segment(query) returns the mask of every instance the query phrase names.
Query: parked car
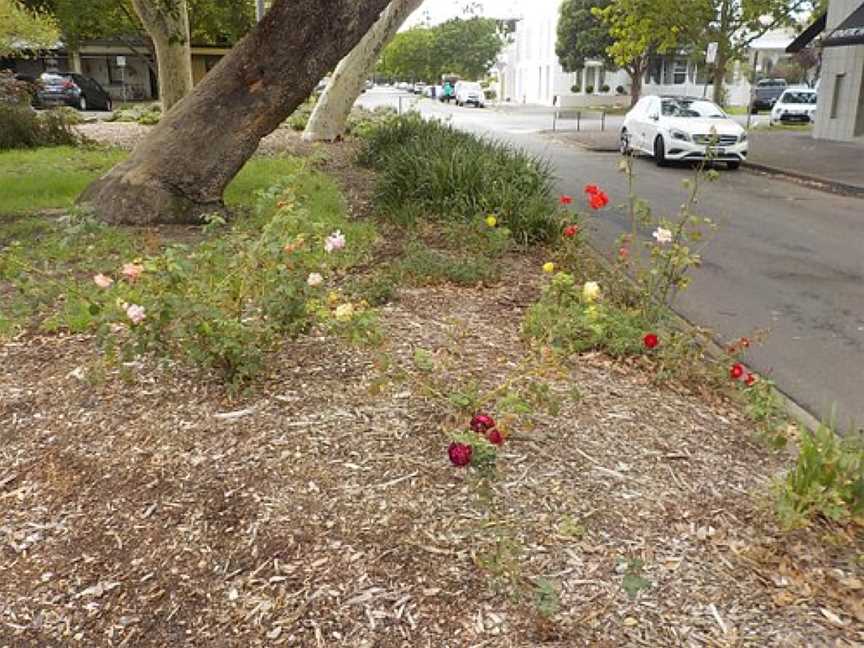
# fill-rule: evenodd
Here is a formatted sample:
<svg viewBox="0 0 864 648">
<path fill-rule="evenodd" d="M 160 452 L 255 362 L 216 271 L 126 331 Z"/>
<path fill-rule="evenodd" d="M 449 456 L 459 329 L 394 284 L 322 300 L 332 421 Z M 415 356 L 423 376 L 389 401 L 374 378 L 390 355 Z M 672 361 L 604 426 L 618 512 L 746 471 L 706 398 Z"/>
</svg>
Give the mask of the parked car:
<svg viewBox="0 0 864 648">
<path fill-rule="evenodd" d="M 778 123 L 787 123 L 791 122 L 806 123 L 813 122 L 815 118 L 818 94 L 816 90 L 804 88 L 786 89 L 772 108 L 769 121 L 772 126 Z"/>
<path fill-rule="evenodd" d="M 464 106 L 470 104 L 474 105 L 479 108 L 485 107 L 485 97 L 484 92 L 480 84 L 476 82 L 464 81 L 458 81 L 455 86 L 455 98 L 457 106 Z"/>
<path fill-rule="evenodd" d="M 701 98 L 666 96 L 645 96 L 626 114 L 620 133 L 620 146 L 622 153 L 643 152 L 653 156 L 658 166 L 665 166 L 670 160 L 713 160 L 725 162 L 729 169 L 737 169 L 748 154 L 748 141 L 746 131 L 713 102 Z"/>
<path fill-rule="evenodd" d="M 426 84 L 423 82 L 419 82 L 414 84 L 412 91 L 414 94 L 421 95 L 425 93 Z"/>
<path fill-rule="evenodd" d="M 102 110 L 111 111 L 113 107 L 111 96 L 94 79 L 75 73 L 46 73 L 41 74 L 37 82 L 38 88 L 33 102 L 35 107 L 44 108 L 55 106 L 71 106 L 82 111 L 93 110 Z"/>
<path fill-rule="evenodd" d="M 783 79 L 763 79 L 758 81 L 753 91 L 753 99 L 751 107 L 752 113 L 756 114 L 760 110 L 770 110 L 787 87 L 787 82 Z"/>
</svg>

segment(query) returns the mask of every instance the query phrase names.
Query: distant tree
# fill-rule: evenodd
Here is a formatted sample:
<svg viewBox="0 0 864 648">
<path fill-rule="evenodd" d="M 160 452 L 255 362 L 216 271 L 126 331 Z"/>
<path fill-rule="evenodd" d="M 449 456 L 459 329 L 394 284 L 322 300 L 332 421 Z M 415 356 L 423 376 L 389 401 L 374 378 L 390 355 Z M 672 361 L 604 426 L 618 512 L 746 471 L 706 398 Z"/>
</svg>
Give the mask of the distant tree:
<svg viewBox="0 0 864 648">
<path fill-rule="evenodd" d="M 474 17 L 466 19 L 455 18 L 442 23 L 434 28 L 434 58 L 441 74 L 452 72 L 468 79 L 479 79 L 485 76 L 494 64 L 505 43 L 505 38 L 500 29 L 498 21 L 490 18 Z"/>
<path fill-rule="evenodd" d="M 556 46 L 555 51 L 565 72 L 575 72 L 584 68 L 586 59 L 601 60 L 608 64 L 614 63 L 608 52 L 613 43 L 608 26 L 591 10 L 594 8 L 603 9 L 608 6 L 611 0 L 565 0 L 560 7 Z"/>
<path fill-rule="evenodd" d="M 681 27 L 677 23 L 679 13 L 683 12 L 685 3 L 680 3 L 676 0 L 612 0 L 607 6 L 592 8 L 592 13 L 608 27 L 612 42 L 606 51 L 612 61 L 626 71 L 631 79 L 631 105 L 636 103 L 641 95 L 642 81 L 652 54 L 670 51 L 682 46 Z"/>
<path fill-rule="evenodd" d="M 0 56 L 7 56 L 24 49 L 31 50 L 36 50 L 50 47 L 58 41 L 59 31 L 53 18 L 49 15 L 36 9 L 28 9 L 19 5 L 13 0 L 0 0 Z"/>
<path fill-rule="evenodd" d="M 433 29 L 425 27 L 417 26 L 397 34 L 386 48 L 382 52 L 378 67 L 378 72 L 385 76 L 402 79 L 424 79 L 431 80 L 437 77 L 439 67 L 435 63 L 433 57 L 433 48 L 435 40 Z"/>
<path fill-rule="evenodd" d="M 238 41 L 251 30 L 255 23 L 255 3 L 251 1 L 223 0 L 188 0 L 188 11 L 192 44 L 232 45 Z"/>
</svg>

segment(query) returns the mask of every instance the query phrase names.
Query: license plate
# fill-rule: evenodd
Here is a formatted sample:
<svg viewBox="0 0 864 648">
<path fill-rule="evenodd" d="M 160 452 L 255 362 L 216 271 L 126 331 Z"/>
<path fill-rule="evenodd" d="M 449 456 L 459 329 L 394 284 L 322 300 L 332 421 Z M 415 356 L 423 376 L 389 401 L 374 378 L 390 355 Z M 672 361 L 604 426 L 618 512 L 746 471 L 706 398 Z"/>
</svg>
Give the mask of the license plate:
<svg viewBox="0 0 864 648">
<path fill-rule="evenodd" d="M 716 155 L 721 156 L 726 154 L 726 149 L 722 147 L 709 147 L 707 150 L 708 154 Z"/>
</svg>

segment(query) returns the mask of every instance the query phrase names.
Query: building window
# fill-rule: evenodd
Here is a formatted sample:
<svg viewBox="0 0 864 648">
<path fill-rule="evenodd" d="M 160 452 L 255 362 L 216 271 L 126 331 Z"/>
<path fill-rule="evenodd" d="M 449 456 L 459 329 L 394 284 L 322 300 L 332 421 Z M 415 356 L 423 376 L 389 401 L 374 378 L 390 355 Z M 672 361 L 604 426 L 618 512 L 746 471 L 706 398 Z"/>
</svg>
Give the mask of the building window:
<svg viewBox="0 0 864 648">
<path fill-rule="evenodd" d="M 673 84 L 678 85 L 686 83 L 687 79 L 687 61 L 675 60 L 674 65 L 672 79 Z"/>
<path fill-rule="evenodd" d="M 835 77 L 830 114 L 830 119 L 835 119 L 838 117 L 838 113 L 843 95 L 843 87 L 845 79 L 845 73 L 835 75 Z"/>
</svg>

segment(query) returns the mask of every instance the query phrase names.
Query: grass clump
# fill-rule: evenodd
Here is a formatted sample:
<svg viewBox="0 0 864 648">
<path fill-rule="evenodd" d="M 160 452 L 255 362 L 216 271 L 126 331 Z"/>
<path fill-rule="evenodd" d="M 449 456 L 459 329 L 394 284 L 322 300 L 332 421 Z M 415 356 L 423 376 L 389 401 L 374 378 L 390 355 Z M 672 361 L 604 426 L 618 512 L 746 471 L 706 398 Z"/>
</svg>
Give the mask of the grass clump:
<svg viewBox="0 0 864 648">
<path fill-rule="evenodd" d="M 557 232 L 556 203 L 550 163 L 503 144 L 462 132 L 437 121 L 427 121 L 415 114 L 385 118 L 367 133 L 359 159 L 361 163 L 381 171 L 376 195 L 384 210 L 397 216 L 407 208 L 416 214 L 422 212 L 446 221 L 469 222 L 481 215 L 494 214 L 498 221 L 509 229 L 517 241 L 527 243 L 549 240 Z"/>
<path fill-rule="evenodd" d="M 798 456 L 795 465 L 778 487 L 776 507 L 781 521 L 788 527 L 801 526 L 814 516 L 821 516 L 835 522 L 846 522 L 855 520 L 864 525 L 864 441 L 860 438 L 841 438 L 835 432 L 835 424 L 831 421 L 824 422 L 812 433 L 806 430 L 801 433 Z"/>
<path fill-rule="evenodd" d="M 27 106 L 23 107 L 0 103 L 0 151 L 15 149 L 31 149 L 48 146 L 75 146 L 81 143 L 82 139 L 73 129 L 74 122 L 65 110 L 51 110 L 38 113 Z"/>
</svg>

